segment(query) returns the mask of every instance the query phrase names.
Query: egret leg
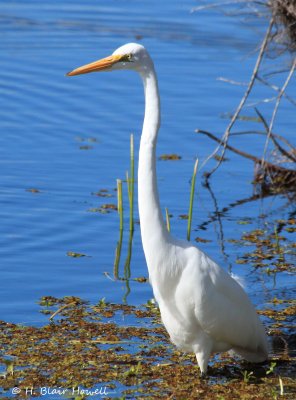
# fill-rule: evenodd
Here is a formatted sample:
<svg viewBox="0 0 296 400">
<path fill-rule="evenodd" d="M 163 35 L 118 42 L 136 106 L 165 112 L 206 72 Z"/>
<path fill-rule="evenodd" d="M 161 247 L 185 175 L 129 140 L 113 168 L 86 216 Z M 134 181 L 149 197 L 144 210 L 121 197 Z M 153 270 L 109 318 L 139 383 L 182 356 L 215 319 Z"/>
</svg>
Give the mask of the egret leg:
<svg viewBox="0 0 296 400">
<path fill-rule="evenodd" d="M 207 373 L 208 362 L 210 357 L 210 351 L 206 351 L 208 352 L 202 352 L 196 353 L 196 357 L 201 373 L 201 378 L 205 378 Z"/>
<path fill-rule="evenodd" d="M 200 379 L 202 380 L 206 380 L 207 378 L 208 377 L 206 372 L 201 372 L 200 375 Z"/>
</svg>

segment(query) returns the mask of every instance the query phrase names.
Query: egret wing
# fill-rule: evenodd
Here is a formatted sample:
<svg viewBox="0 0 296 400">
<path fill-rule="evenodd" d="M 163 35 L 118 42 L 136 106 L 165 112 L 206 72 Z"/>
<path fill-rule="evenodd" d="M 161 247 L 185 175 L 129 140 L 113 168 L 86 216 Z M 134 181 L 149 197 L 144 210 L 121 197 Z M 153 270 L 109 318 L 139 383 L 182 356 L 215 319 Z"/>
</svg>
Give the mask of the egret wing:
<svg viewBox="0 0 296 400">
<path fill-rule="evenodd" d="M 203 281 L 198 283 L 199 287 L 204 287 L 202 296 L 198 296 L 198 300 L 195 307 L 195 314 L 202 329 L 215 341 L 229 344 L 233 348 L 237 348 L 246 350 L 250 352 L 267 352 L 266 338 L 264 329 L 253 306 L 243 288 L 227 273 L 204 254 L 205 258 L 203 264 L 206 268 L 199 277 Z"/>
</svg>

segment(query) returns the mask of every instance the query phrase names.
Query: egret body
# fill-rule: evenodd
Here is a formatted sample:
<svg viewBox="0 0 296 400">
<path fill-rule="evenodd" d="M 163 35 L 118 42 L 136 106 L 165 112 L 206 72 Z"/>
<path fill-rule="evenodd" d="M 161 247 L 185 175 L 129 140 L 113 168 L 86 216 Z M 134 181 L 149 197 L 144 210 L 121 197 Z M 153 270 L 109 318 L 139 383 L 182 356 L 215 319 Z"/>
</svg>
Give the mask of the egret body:
<svg viewBox="0 0 296 400">
<path fill-rule="evenodd" d="M 143 81 L 145 97 L 145 113 L 140 145 L 138 175 L 138 201 L 142 242 L 149 273 L 149 277 L 155 298 L 158 302 L 163 323 L 170 336 L 171 341 L 181 350 L 195 353 L 202 374 L 206 374 L 209 358 L 214 353 L 232 350 L 247 360 L 253 362 L 262 362 L 268 357 L 266 334 L 254 308 L 245 292 L 239 284 L 200 249 L 186 241 L 176 239 L 168 232 L 162 216 L 158 194 L 156 168 L 156 145 L 158 132 L 160 125 L 160 100 L 157 79 L 153 62 L 148 52 L 142 45 L 130 43 L 117 49 L 111 56 L 75 69 L 66 75 L 70 76 L 99 71 L 110 71 L 126 69 L 138 72 Z"/>
</svg>

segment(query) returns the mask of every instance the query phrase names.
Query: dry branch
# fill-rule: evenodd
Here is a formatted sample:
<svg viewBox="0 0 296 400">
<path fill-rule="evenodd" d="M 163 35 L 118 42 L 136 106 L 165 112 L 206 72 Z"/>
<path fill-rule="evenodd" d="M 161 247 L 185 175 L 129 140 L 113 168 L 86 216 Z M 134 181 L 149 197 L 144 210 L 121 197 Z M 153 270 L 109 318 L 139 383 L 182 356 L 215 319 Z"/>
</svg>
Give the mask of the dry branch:
<svg viewBox="0 0 296 400">
<path fill-rule="evenodd" d="M 296 50 L 296 4 L 295 0 L 269 0 L 268 4 L 272 11 L 275 17 L 278 24 L 279 25 L 284 27 L 284 29 L 279 29 L 278 36 L 287 37 L 290 39 L 288 45 L 290 50 Z"/>
<path fill-rule="evenodd" d="M 276 165 L 265 160 L 262 166 L 262 161 L 260 158 L 238 149 L 226 143 L 225 146 L 227 149 L 243 157 L 252 160 L 255 164 L 255 174 L 254 183 L 261 185 L 262 192 L 266 193 L 267 192 L 277 193 L 287 191 L 296 191 L 296 170 L 286 168 L 279 165 Z M 213 140 L 221 144 L 221 140 L 210 132 L 198 129 L 197 128 L 196 133 L 201 133 L 207 136 Z M 207 173 L 207 179 L 209 176 Z"/>
<path fill-rule="evenodd" d="M 270 123 L 268 127 L 268 132 L 267 137 L 264 148 L 262 159 L 262 165 L 263 165 L 267 149 L 268 143 L 270 138 L 278 108 L 282 97 L 293 74 L 296 66 L 296 59 L 293 60 L 292 66 L 285 82 L 283 86 L 279 92 L 275 106 L 273 112 Z"/>
<path fill-rule="evenodd" d="M 197 7 L 192 11 L 200 11 L 214 7 L 230 7 L 237 8 L 238 4 L 245 3 L 245 8 L 256 4 L 257 9 L 252 9 L 258 17 L 262 15 L 259 10 L 264 8 L 270 12 L 269 24 L 264 38 L 260 47 L 256 62 L 250 79 L 244 94 L 225 131 L 221 139 L 204 130 L 196 130 L 206 135 L 219 144 L 212 153 L 207 157 L 202 166 L 215 156 L 222 146 L 222 153 L 216 165 L 210 172 L 206 174 L 208 178 L 214 173 L 221 164 L 227 149 L 232 151 L 239 155 L 252 160 L 255 164 L 255 182 L 261 184 L 262 192 L 267 189 L 273 192 L 290 191 L 296 191 L 296 148 L 291 145 L 283 136 L 273 134 L 273 128 L 275 120 L 282 98 L 284 98 L 296 106 L 296 102 L 293 97 L 286 94 L 286 90 L 296 68 L 296 57 L 292 57 L 291 67 L 287 70 L 282 68 L 281 73 L 286 72 L 287 76 L 281 88 L 268 81 L 266 73 L 263 75 L 265 79 L 261 77 L 263 68 L 261 67 L 262 61 L 272 57 L 272 52 L 275 48 L 278 55 L 282 54 L 283 44 L 285 44 L 284 50 L 296 50 L 296 0 L 269 0 L 261 1 L 239 0 L 227 1 L 228 0 Z M 269 121 L 255 108 L 257 114 L 265 129 L 266 140 L 261 158 L 257 157 L 233 147 L 228 144 L 230 136 L 232 135 L 232 129 L 235 124 L 240 118 L 241 113 L 257 81 L 267 86 L 278 94 L 271 99 L 266 98 L 264 102 L 274 100 L 275 104 Z M 268 145 L 270 139 L 273 143 L 275 150 L 272 154 L 280 157 L 273 163 L 266 160 L 266 156 Z M 290 44 L 279 41 L 279 33 L 284 31 L 290 39 Z M 292 162 L 295 169 L 290 169 L 278 164 L 282 162 Z M 222 79 L 232 84 L 238 84 L 238 82 L 228 79 Z M 254 134 L 257 133 L 261 134 L 264 132 L 250 131 Z M 268 75 L 274 74 L 275 70 Z"/>
<path fill-rule="evenodd" d="M 265 51 L 269 38 L 274 21 L 272 17 L 270 22 L 260 49 L 252 75 L 245 93 L 232 117 L 230 122 L 226 129 L 221 141 L 219 139 L 219 145 L 209 157 L 204 161 L 203 165 L 211 158 L 216 155 L 221 145 L 223 145 L 223 150 L 221 158 L 213 169 L 209 174 L 209 176 L 215 172 L 220 165 L 225 153 L 227 147 L 227 143 L 229 138 L 230 132 L 238 117 L 252 89 Z"/>
<path fill-rule="evenodd" d="M 267 136 L 271 138 L 275 146 L 279 151 L 279 152 L 287 158 L 291 160 L 292 162 L 296 162 L 296 158 L 295 156 L 294 158 L 294 153 L 296 157 L 296 150 L 289 144 L 291 147 L 291 153 L 287 152 L 278 142 L 276 139 L 276 136 L 278 135 L 273 134 L 270 130 L 270 125 L 269 127 L 265 119 L 258 109 L 254 108 L 264 126 L 266 130 Z M 283 140 L 285 138 L 279 137 Z"/>
</svg>

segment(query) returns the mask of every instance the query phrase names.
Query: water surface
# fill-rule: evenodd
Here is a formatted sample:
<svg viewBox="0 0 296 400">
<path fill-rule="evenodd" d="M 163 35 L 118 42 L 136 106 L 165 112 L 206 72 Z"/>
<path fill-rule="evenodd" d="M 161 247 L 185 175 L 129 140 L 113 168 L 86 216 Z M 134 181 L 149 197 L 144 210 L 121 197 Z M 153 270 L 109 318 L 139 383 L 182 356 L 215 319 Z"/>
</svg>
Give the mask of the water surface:
<svg viewBox="0 0 296 400">
<path fill-rule="evenodd" d="M 125 172 L 129 167 L 129 135 L 134 132 L 136 150 L 138 146 L 144 107 L 142 85 L 137 75 L 125 71 L 109 74 L 93 74 L 69 79 L 64 76 L 66 72 L 80 65 L 108 55 L 124 43 L 138 41 L 146 46 L 154 59 L 159 79 L 162 104 L 162 123 L 157 154 L 176 153 L 183 158 L 177 162 L 158 161 L 159 190 L 163 209 L 167 207 L 173 216 L 171 222 L 173 234 L 185 238 L 187 222 L 177 217 L 187 212 L 190 187 L 189 183 L 195 158 L 199 156 L 201 164 L 216 146 L 209 140 L 194 133 L 196 128 L 202 128 L 220 135 L 229 121 L 220 116 L 234 111 L 243 93 L 245 87 L 227 84 L 216 78 L 223 77 L 242 82 L 248 82 L 256 57 L 254 50 L 263 38 L 268 21 L 252 19 L 233 18 L 212 10 L 191 14 L 190 9 L 197 3 L 190 1 L 111 1 L 106 2 L 53 0 L 48 5 L 30 1 L 1 2 L 0 83 L 1 87 L 0 186 L 0 249 L 1 271 L 0 294 L 0 319 L 37 325 L 47 318 L 38 313 L 37 299 L 45 295 L 60 296 L 73 295 L 95 302 L 104 297 L 109 301 L 121 302 L 126 294 L 126 283 L 109 279 L 104 272 L 112 276 L 115 249 L 118 238 L 118 216 L 116 212 L 101 214 L 88 211 L 105 203 L 116 203 L 116 178 L 125 179 Z M 211 241 L 199 245 L 218 262 L 245 279 L 246 288 L 254 303 L 261 306 L 275 296 L 286 295 L 286 290 L 292 291 L 292 282 L 287 273 L 277 274 L 275 285 L 274 277 L 235 262 L 245 250 L 227 241 L 241 237 L 243 231 L 265 226 L 266 220 L 259 215 L 271 213 L 275 218 L 287 218 L 296 211 L 285 197 L 279 196 L 231 207 L 222 216 L 223 238 L 218 222 L 207 223 L 215 211 L 214 204 L 209 192 L 200 184 L 202 173 L 214 165 L 211 161 L 199 174 L 195 204 L 192 237 L 198 236 Z M 229 153 L 230 160 L 221 167 L 212 180 L 212 187 L 220 209 L 252 195 L 253 164 Z M 131 267 L 132 278 L 148 276 L 140 240 L 139 227 L 136 223 Z M 293 142 L 294 108 L 287 102 L 283 102 L 275 126 Z M 149 284 L 130 281 L 131 291 L 126 301 L 141 305 L 153 296 Z M 233 145 L 257 155 L 262 154 L 263 141 L 246 135 L 233 139 Z M 258 87 L 252 102 L 266 97 L 266 87 Z M 91 194 L 105 188 L 113 197 L 103 198 Z M 73 258 L 66 255 L 70 251 L 85 254 L 89 257 Z M 269 116 L 273 108 L 269 104 L 260 106 Z M 289 86 L 289 94 L 295 93 L 295 80 Z M 128 235 L 128 217 L 126 212 L 125 239 Z M 250 223 L 247 227 L 239 223 L 242 219 Z M 126 185 L 124 185 L 126 211 L 127 207 Z M 121 269 L 126 255 L 125 243 Z M 206 222 L 206 230 L 198 229 Z"/>
</svg>

